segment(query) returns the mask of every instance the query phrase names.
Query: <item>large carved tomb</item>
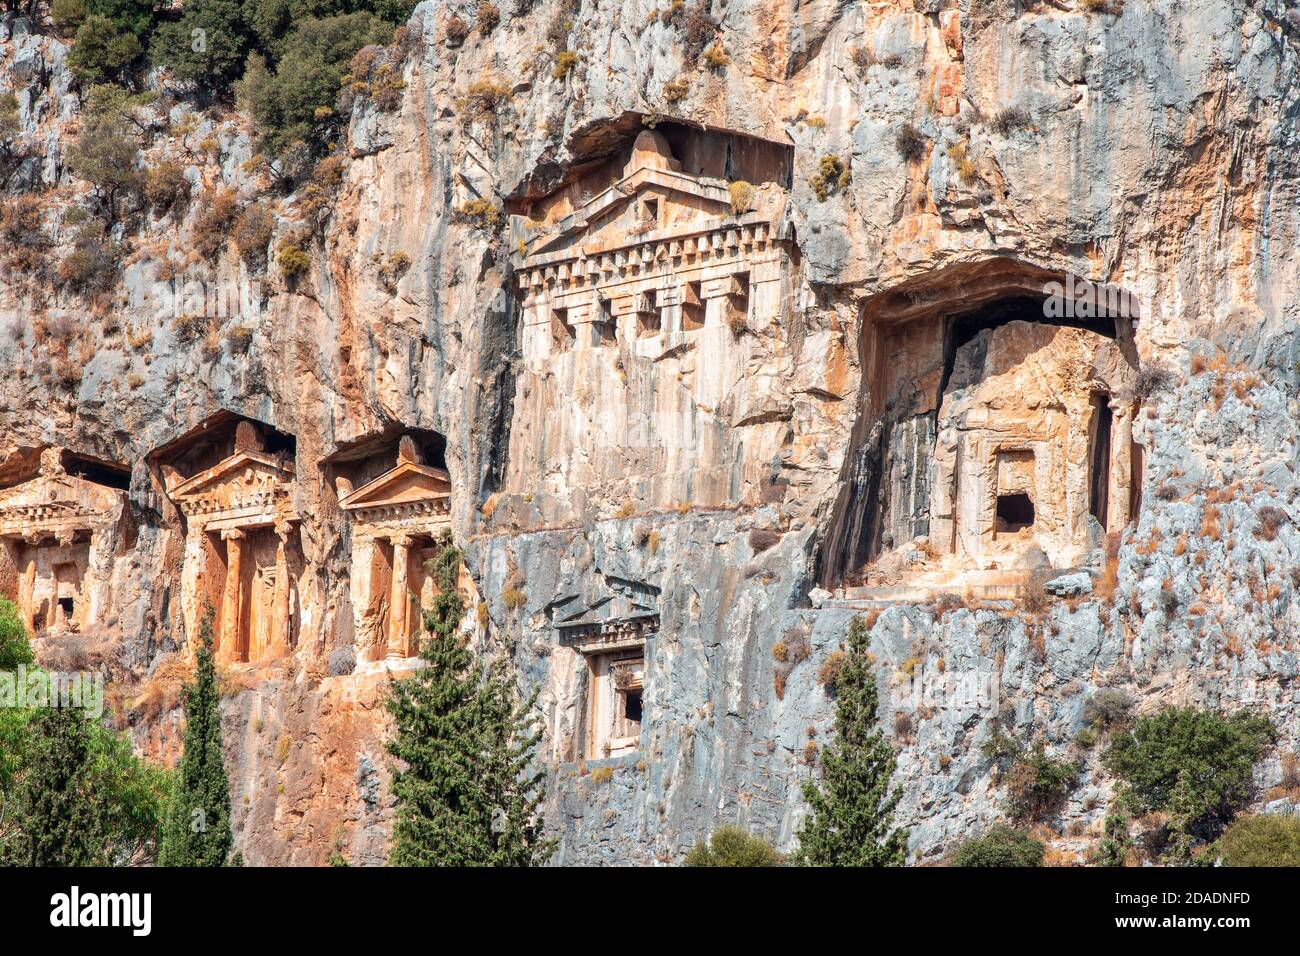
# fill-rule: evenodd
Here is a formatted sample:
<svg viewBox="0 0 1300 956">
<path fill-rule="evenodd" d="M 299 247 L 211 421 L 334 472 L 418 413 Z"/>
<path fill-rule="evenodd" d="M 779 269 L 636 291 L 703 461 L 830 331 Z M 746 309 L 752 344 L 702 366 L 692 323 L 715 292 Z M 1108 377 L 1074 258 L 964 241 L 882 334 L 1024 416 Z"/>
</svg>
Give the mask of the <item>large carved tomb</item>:
<svg viewBox="0 0 1300 956">
<path fill-rule="evenodd" d="M 33 631 L 85 631 L 102 623 L 112 604 L 112 578 L 114 554 L 119 544 L 127 500 L 126 491 L 65 470 L 62 450 L 48 447 L 42 454 L 39 475 L 0 492 L 0 577 L 10 598 L 16 602 Z"/>
<path fill-rule="evenodd" d="M 450 536 L 451 482 L 445 469 L 423 463 L 416 443 L 408 437 L 401 438 L 394 465 L 354 489 L 351 478 L 341 475 L 335 479 L 340 491 L 340 507 L 350 515 L 352 540 L 352 587 L 358 648 L 364 660 L 408 658 L 418 654 L 423 611 L 431 606 L 437 588 L 428 567 Z"/>
<path fill-rule="evenodd" d="M 252 662 L 284 656 L 296 645 L 299 603 L 298 582 L 303 562 L 297 534 L 298 517 L 293 508 L 294 463 L 284 450 L 268 450 L 261 429 L 251 421 L 238 421 L 230 454 L 186 478 L 174 466 L 164 466 L 168 494 L 185 516 L 186 534 L 182 594 L 191 634 L 209 604 L 215 612 L 217 660 L 227 663 Z"/>
</svg>

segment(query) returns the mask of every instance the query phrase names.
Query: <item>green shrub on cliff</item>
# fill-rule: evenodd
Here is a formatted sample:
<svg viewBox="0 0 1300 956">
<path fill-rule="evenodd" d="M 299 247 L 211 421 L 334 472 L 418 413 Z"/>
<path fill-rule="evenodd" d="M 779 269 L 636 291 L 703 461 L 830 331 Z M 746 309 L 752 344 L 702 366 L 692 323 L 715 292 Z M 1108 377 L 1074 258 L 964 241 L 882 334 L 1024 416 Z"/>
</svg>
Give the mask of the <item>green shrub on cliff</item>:
<svg viewBox="0 0 1300 956">
<path fill-rule="evenodd" d="M 779 866 L 782 862 L 780 856 L 769 842 L 734 826 L 724 826 L 715 831 L 708 840 L 700 841 L 689 851 L 684 860 L 684 865 L 690 867 L 764 867 Z"/>
<path fill-rule="evenodd" d="M 1035 867 L 1041 865 L 1045 850 L 1045 844 L 1023 832 L 1002 824 L 993 826 L 984 836 L 971 839 L 960 845 L 950 858 L 950 865 L 960 867 Z"/>
<path fill-rule="evenodd" d="M 1300 867 L 1300 817 L 1270 814 L 1244 816 L 1232 822 L 1218 842 L 1223 865 L 1231 867 Z"/>
<path fill-rule="evenodd" d="M 1122 780 L 1119 797 L 1135 815 L 1155 811 L 1169 814 L 1172 858 L 1189 859 L 1194 841 L 1213 838 L 1252 794 L 1254 767 L 1276 740 L 1276 731 L 1270 720 L 1241 711 L 1228 715 L 1192 707 L 1174 707 L 1137 720 L 1132 727 L 1115 736 L 1103 759 L 1104 768 Z"/>
</svg>

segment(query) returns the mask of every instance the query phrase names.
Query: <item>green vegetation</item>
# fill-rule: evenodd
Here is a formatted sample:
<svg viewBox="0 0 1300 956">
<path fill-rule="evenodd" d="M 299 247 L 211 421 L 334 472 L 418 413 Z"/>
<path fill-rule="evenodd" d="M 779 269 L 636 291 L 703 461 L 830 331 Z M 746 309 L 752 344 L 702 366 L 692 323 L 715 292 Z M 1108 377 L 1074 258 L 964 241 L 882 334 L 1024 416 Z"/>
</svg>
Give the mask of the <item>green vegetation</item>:
<svg viewBox="0 0 1300 956">
<path fill-rule="evenodd" d="M 75 36 L 68 64 L 82 84 L 119 83 L 130 85 L 147 63 L 166 68 L 174 78 L 190 85 L 201 100 L 228 97 L 236 87 L 259 127 L 260 147 L 276 157 L 298 142 L 306 143 L 317 155 L 326 148 L 339 123 L 333 112 L 351 57 L 368 44 L 388 44 L 415 7 L 414 0 L 193 0 L 169 9 L 139 0 L 55 0 L 51 14 L 60 33 Z M 391 80 L 381 85 L 390 109 L 401 84 Z M 490 23 L 496 10 L 487 4 L 481 14 L 484 23 Z M 398 56 L 404 55 L 408 42 L 404 34 Z"/>
<path fill-rule="evenodd" d="M 133 757 L 128 739 L 104 728 L 81 710 L 70 708 L 21 708 L 9 706 L 0 709 L 0 866 L 97 866 L 145 864 L 153 860 L 159 823 L 170 787 L 169 772 Z M 0 599 L 0 671 L 33 662 L 25 631 L 12 602 Z"/>
<path fill-rule="evenodd" d="M 1113 811 L 1107 815 L 1104 824 L 1104 835 L 1097 847 L 1092 860 L 1093 865 L 1107 867 L 1119 867 L 1124 866 L 1133 843 L 1128 831 L 1129 819 L 1123 812 Z"/>
<path fill-rule="evenodd" d="M 466 606 L 456 586 L 461 554 L 448 545 L 429 566 L 439 591 L 424 621 L 428 634 L 419 654 L 426 665 L 409 678 L 394 683 L 386 705 L 395 722 L 395 737 L 387 746 L 395 761 L 392 784 L 396 813 L 390 862 L 400 866 L 529 866 L 544 863 L 554 851 L 553 841 L 543 839 L 539 808 L 543 798 L 542 773 L 534 768 L 534 752 L 541 734 L 530 716 L 536 697 L 517 705 L 514 684 L 498 666 L 482 667 L 458 632 Z"/>
<path fill-rule="evenodd" d="M 1229 826 L 1218 842 L 1223 865 L 1231 867 L 1300 867 L 1300 817 L 1268 814 L 1240 817 Z"/>
<path fill-rule="evenodd" d="M 951 856 L 950 865 L 960 867 L 1035 867 L 1041 865 L 1045 850 L 1045 844 L 1023 832 L 1002 824 L 993 826 L 984 836 L 965 841 Z"/>
<path fill-rule="evenodd" d="M 781 865 L 781 858 L 772 845 L 760 837 L 752 836 L 742 829 L 734 826 L 724 826 L 713 833 L 708 840 L 697 843 L 688 853 L 684 860 L 684 865 L 690 867 L 767 867 Z"/>
<path fill-rule="evenodd" d="M 0 671 L 8 671 L 16 669 L 20 665 L 30 665 L 34 660 L 28 641 L 20 610 L 16 604 L 8 599 L 0 598 Z"/>
<path fill-rule="evenodd" d="M 352 58 L 364 45 L 386 43 L 393 33 L 393 25 L 369 13 L 359 12 L 324 18 L 303 20 L 284 40 L 278 60 L 273 66 L 262 52 L 249 56 L 247 69 L 239 87 L 240 96 L 248 105 L 261 133 L 260 145 L 270 153 L 281 154 L 292 144 L 313 139 L 322 140 L 333 118 L 333 105 Z"/>
<path fill-rule="evenodd" d="M 175 789 L 166 822 L 158 862 L 160 866 L 188 866 L 219 867 L 227 864 L 233 842 L 230 826 L 230 788 L 222 757 L 222 740 L 218 690 L 213 657 L 213 609 L 208 605 L 199 627 L 195 682 L 186 686 L 183 696 L 185 723 L 182 757 Z"/>
<path fill-rule="evenodd" d="M 1132 728 L 1116 735 L 1102 760 L 1106 770 L 1122 780 L 1119 796 L 1124 805 L 1135 814 L 1158 811 L 1169 815 L 1170 855 L 1173 860 L 1189 861 L 1195 841 L 1212 839 L 1252 795 L 1254 766 L 1276 741 L 1276 732 L 1270 720 L 1241 711 L 1227 716 L 1208 710 L 1174 707 L 1136 721 Z"/>
<path fill-rule="evenodd" d="M 869 655 L 869 632 L 863 619 L 855 617 L 848 630 L 845 656 L 835 680 L 836 703 L 835 740 L 822 750 L 823 775 L 820 784 L 812 780 L 804 785 L 804 796 L 812 811 L 799 832 L 800 845 L 793 859 L 799 864 L 825 866 L 901 866 L 905 861 L 908 830 L 892 828 L 893 813 L 902 794 L 889 788 L 897 757 L 877 725 L 877 690 Z"/>
<path fill-rule="evenodd" d="M 114 81 L 120 78 L 127 67 L 139 58 L 143 51 L 138 38 L 132 33 L 120 29 L 108 18 L 92 14 L 86 17 L 77 30 L 72 50 L 68 55 L 68 65 L 75 76 L 83 83 L 96 83 Z"/>
</svg>

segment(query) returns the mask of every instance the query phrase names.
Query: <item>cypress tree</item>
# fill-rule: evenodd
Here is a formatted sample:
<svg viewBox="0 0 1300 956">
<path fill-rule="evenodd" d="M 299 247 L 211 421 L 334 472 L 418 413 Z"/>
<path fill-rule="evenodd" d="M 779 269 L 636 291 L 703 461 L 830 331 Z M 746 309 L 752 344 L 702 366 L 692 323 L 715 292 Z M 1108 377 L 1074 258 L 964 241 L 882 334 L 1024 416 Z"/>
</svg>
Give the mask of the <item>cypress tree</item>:
<svg viewBox="0 0 1300 956">
<path fill-rule="evenodd" d="M 219 867 L 227 864 L 233 842 L 230 826 L 230 788 L 222 757 L 222 741 L 219 699 L 213 655 L 213 609 L 208 605 L 200 624 L 196 654 L 196 679 L 185 688 L 183 700 L 186 720 L 181 764 L 163 834 L 158 860 L 159 866 Z"/>
<path fill-rule="evenodd" d="M 4 853 L 6 865 L 54 867 L 102 866 L 110 864 L 101 815 L 96 805 L 93 776 L 90 771 L 91 737 L 88 721 L 79 711 L 68 708 L 40 708 L 31 719 L 28 764 L 15 800 L 20 829 Z"/>
<path fill-rule="evenodd" d="M 812 811 L 799 832 L 800 845 L 793 859 L 800 864 L 819 866 L 901 866 L 905 861 L 908 830 L 891 828 L 893 814 L 902 793 L 889 787 L 896 764 L 896 755 L 876 725 L 877 690 L 868 655 L 869 635 L 864 622 L 856 617 L 848 629 L 846 658 L 835 684 L 836 699 L 835 741 L 824 749 L 822 782 L 807 781 L 802 792 Z"/>
<path fill-rule="evenodd" d="M 447 546 L 433 562 L 431 570 L 440 591 L 424 621 L 428 635 L 419 653 L 424 666 L 407 679 L 393 682 L 387 706 L 395 721 L 395 736 L 387 749 L 400 763 L 394 768 L 392 790 L 398 807 L 389 862 L 399 866 L 526 866 L 542 864 L 553 852 L 554 842 L 543 839 L 539 808 L 544 795 L 541 773 L 533 770 L 534 754 L 540 735 L 529 716 L 536 696 L 517 706 L 512 682 L 500 667 L 482 671 L 457 631 L 466 606 L 455 587 L 461 556 L 459 550 Z"/>
</svg>

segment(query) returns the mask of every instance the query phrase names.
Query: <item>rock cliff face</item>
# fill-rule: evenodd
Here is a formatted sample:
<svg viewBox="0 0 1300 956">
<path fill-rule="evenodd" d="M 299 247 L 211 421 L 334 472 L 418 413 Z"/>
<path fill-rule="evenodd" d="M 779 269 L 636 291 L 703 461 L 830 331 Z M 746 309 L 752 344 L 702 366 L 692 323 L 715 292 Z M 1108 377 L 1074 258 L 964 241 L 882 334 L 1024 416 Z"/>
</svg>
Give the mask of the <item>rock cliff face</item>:
<svg viewBox="0 0 1300 956">
<path fill-rule="evenodd" d="M 122 266 L 92 289 L 17 263 L 23 251 L 54 264 L 77 250 L 75 208 L 88 194 L 67 163 L 82 117 L 63 42 L 17 18 L 0 26 L 0 91 L 16 93 L 19 125 L 7 152 L 6 223 L 34 197 L 44 246 L 6 232 L 0 288 L 0 483 L 15 486 L 39 473 L 42 451 L 64 448 L 68 470 L 126 490 L 129 519 L 116 540 L 108 604 L 76 636 L 55 630 L 36 642 L 47 663 L 107 668 L 119 693 L 118 718 L 146 754 L 169 759 L 179 745 L 176 693 L 203 583 L 177 487 L 241 448 L 234 420 L 252 420 L 286 495 L 265 552 L 267 602 L 293 618 L 287 650 L 228 667 L 225 724 L 238 845 L 249 863 L 383 862 L 388 821 L 384 654 L 371 654 L 347 496 L 393 464 L 398 435 L 421 435 L 421 462 L 450 478 L 446 528 L 466 555 L 472 641 L 510 660 L 543 709 L 551 825 L 564 863 L 670 863 L 719 824 L 735 822 L 790 847 L 834 705 L 818 674 L 856 614 L 867 615 L 914 859 L 926 861 L 1003 814 L 1003 794 L 980 746 L 994 721 L 1066 753 L 1098 688 L 1126 690 L 1142 713 L 1176 701 L 1269 712 L 1282 734 L 1257 783 L 1267 791 L 1300 741 L 1295 685 L 1300 614 L 1296 340 L 1300 214 L 1300 25 L 1279 0 L 1063 2 L 712 3 L 713 28 L 678 4 L 505 0 L 497 27 L 448 37 L 451 16 L 474 20 L 471 5 L 428 0 L 412 14 L 397 104 L 357 98 L 329 195 L 276 193 L 244 116 L 166 95 L 138 112 L 143 165 L 179 164 L 192 201 L 117 232 Z M 1061 851 L 1080 854 L 1097 835 L 1110 794 L 1095 751 L 1079 751 L 1087 772 L 1054 825 Z M 272 211 L 275 231 L 253 255 L 212 223 L 222 191 Z M 1082 572 L 1074 597 L 1026 601 L 1061 572 Z M 0 586 L 19 595 L 27 563 L 11 548 Z M 298 271 L 278 251 L 288 241 L 308 255 Z M 1098 288 L 1126 294 L 1106 307 L 1085 304 Z M 968 447 L 993 456 L 962 472 Z M 1044 299 L 1064 288 L 1065 317 Z M 227 574 L 233 551 L 211 543 Z"/>
</svg>

